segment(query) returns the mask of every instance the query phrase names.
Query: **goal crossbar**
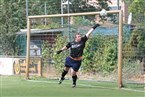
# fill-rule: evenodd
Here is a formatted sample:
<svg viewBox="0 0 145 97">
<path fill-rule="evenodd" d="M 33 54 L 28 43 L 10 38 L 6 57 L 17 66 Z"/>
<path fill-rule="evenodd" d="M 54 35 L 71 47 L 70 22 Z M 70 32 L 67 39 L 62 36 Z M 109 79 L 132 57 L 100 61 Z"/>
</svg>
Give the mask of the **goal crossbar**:
<svg viewBox="0 0 145 97">
<path fill-rule="evenodd" d="M 65 17 L 76 16 L 89 15 L 96 15 L 101 13 L 99 12 L 85 12 L 83 13 L 76 13 L 62 14 L 58 14 L 48 15 L 44 15 L 32 16 L 28 16 L 29 19 L 35 19 L 40 18 L 44 18 L 57 17 Z M 111 14 L 115 14 L 116 13 L 117 14 L 121 11 L 119 10 L 116 10 L 112 11 L 105 11 L 109 14 L 110 13 Z"/>
<path fill-rule="evenodd" d="M 61 14 L 45 15 L 29 16 L 27 18 L 27 41 L 26 56 L 26 79 L 29 79 L 29 70 L 30 54 L 30 41 L 31 25 L 31 19 L 45 18 L 58 17 L 68 17 L 75 16 L 90 15 L 98 15 L 101 13 L 99 12 L 85 12 L 83 13 L 77 13 Z M 119 26 L 118 33 L 119 31 L 118 36 L 118 65 L 117 63 L 118 67 L 118 87 L 121 88 L 123 86 L 122 81 L 122 43 L 123 27 L 123 21 L 122 10 L 115 10 L 111 11 L 106 11 L 108 15 L 109 14 L 120 14 L 118 15 L 119 17 Z"/>
</svg>

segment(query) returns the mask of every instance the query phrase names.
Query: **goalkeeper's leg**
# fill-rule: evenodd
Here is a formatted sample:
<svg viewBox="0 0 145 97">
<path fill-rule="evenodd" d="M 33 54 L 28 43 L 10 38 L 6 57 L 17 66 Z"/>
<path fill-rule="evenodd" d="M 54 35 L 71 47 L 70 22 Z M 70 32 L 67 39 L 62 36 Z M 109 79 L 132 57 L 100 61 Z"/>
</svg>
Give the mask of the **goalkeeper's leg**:
<svg viewBox="0 0 145 97">
<path fill-rule="evenodd" d="M 68 73 L 69 67 L 64 67 L 66 68 L 62 71 L 61 78 L 59 79 L 59 83 L 60 85 L 65 78 L 65 75 Z"/>
<path fill-rule="evenodd" d="M 73 80 L 72 88 L 76 87 L 77 77 L 77 73 L 81 65 L 81 59 L 80 61 L 76 61 L 76 64 L 73 64 L 72 69 L 73 70 L 72 73 L 72 82 Z"/>
<path fill-rule="evenodd" d="M 72 78 L 73 81 L 72 88 L 76 87 L 77 75 L 73 75 Z"/>
</svg>

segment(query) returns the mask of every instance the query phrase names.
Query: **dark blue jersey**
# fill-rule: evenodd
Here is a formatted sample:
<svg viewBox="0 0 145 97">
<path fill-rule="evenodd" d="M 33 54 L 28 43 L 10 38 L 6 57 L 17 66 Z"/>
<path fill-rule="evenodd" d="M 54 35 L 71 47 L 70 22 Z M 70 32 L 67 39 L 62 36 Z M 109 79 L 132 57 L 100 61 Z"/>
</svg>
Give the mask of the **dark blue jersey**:
<svg viewBox="0 0 145 97">
<path fill-rule="evenodd" d="M 70 42 L 65 46 L 68 48 L 70 48 L 70 56 L 74 58 L 78 58 L 78 57 L 82 56 L 85 45 L 86 42 L 88 38 L 87 39 L 86 35 L 83 37 L 82 37 L 80 42 L 76 42 L 74 41 Z"/>
</svg>

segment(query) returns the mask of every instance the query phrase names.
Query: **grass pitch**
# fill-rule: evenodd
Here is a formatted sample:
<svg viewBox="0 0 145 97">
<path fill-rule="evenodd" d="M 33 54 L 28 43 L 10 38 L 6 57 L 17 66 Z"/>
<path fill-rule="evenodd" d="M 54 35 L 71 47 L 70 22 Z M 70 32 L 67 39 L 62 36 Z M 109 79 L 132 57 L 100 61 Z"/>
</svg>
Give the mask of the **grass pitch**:
<svg viewBox="0 0 145 97">
<path fill-rule="evenodd" d="M 70 80 L 66 80 L 60 85 L 58 85 L 58 80 L 53 80 L 42 78 L 37 79 L 33 80 L 24 80 L 24 78 L 17 76 L 0 76 L 1 81 L 0 84 L 0 97 L 145 97 L 145 93 L 143 89 L 144 88 L 142 88 L 138 90 L 125 88 L 121 89 L 118 89 L 117 84 L 117 83 L 98 82 L 94 81 L 86 81 L 78 80 L 77 84 L 78 83 L 76 88 L 71 88 L 71 85 L 72 81 Z"/>
</svg>

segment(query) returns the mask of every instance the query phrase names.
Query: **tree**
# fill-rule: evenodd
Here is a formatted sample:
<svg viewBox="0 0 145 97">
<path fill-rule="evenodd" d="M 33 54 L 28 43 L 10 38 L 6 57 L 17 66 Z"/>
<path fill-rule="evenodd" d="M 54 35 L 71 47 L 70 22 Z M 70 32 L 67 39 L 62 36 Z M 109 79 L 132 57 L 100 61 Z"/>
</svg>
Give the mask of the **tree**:
<svg viewBox="0 0 145 97">
<path fill-rule="evenodd" d="M 1 7 L 0 11 L 1 9 L 0 28 L 1 28 L 0 33 L 1 37 L 0 35 L 0 41 L 1 39 L 0 43 L 2 51 L 3 54 L 6 55 L 17 55 L 17 52 L 18 48 L 16 44 L 16 41 L 17 35 L 14 33 L 20 30 L 19 29 L 24 27 L 26 24 L 26 22 L 24 22 L 22 16 L 23 18 L 23 11 L 20 9 L 22 9 L 20 5 L 20 3 L 23 3 L 19 0 L 15 0 L 17 1 L 11 0 L 1 0 Z"/>
<path fill-rule="evenodd" d="M 60 35 L 59 35 L 56 37 L 55 44 L 53 44 L 53 45 L 49 43 L 49 44 L 42 46 L 44 47 L 42 53 L 44 54 L 42 54 L 45 60 L 51 59 L 51 61 L 54 65 L 54 66 L 58 72 L 62 71 L 62 67 L 63 68 L 66 55 L 68 55 L 68 52 L 67 51 L 63 52 L 58 55 L 57 56 L 56 51 L 60 50 L 62 47 L 63 45 L 64 47 L 67 43 L 67 37 Z M 46 60 L 45 62 L 47 62 Z M 47 66 L 47 63 L 46 64 Z"/>
<path fill-rule="evenodd" d="M 144 8 L 145 2 L 144 0 L 134 0 L 129 7 L 129 11 L 132 12 L 133 16 L 133 21 L 136 23 L 145 23 L 145 12 Z"/>
<path fill-rule="evenodd" d="M 101 36 L 97 36 L 95 37 L 94 37 L 87 41 L 86 46 L 84 50 L 84 56 L 83 54 L 84 59 L 82 63 L 82 70 L 86 72 L 90 72 L 95 73 L 95 72 L 100 70 L 100 66 L 101 67 L 99 63 L 101 62 L 101 60 L 100 62 L 101 58 L 100 56 L 98 60 L 98 57 L 95 57 L 99 55 L 101 56 L 102 52 L 101 53 L 101 49 L 99 49 L 101 44 L 104 45 L 101 43 L 104 43 L 100 40 L 102 40 L 102 37 Z"/>
<path fill-rule="evenodd" d="M 113 38 L 115 37 L 113 37 L 109 36 L 110 38 L 109 39 L 105 38 L 109 41 L 106 41 L 103 53 L 102 69 L 104 72 L 111 72 L 116 69 L 117 65 L 117 40 Z"/>
<path fill-rule="evenodd" d="M 134 32 L 131 33 L 129 41 L 128 41 L 124 47 L 124 51 L 128 51 L 124 53 L 124 57 L 125 55 L 129 56 L 127 57 L 126 58 L 130 57 L 129 58 L 133 60 L 141 60 L 141 59 L 143 56 L 145 49 L 144 50 L 145 46 L 145 40 L 144 42 L 145 32 L 144 34 L 145 29 L 143 28 L 139 28 L 132 31 Z"/>
<path fill-rule="evenodd" d="M 135 28 L 130 35 L 130 39 L 129 40 L 126 44 L 124 49 L 125 51 L 129 51 L 126 55 L 130 56 L 133 60 L 136 59 L 140 59 L 141 56 L 142 58 L 144 51 L 144 41 L 143 37 L 145 37 L 144 35 L 144 31 L 145 31 L 143 27 L 144 27 L 145 21 L 145 13 L 144 9 L 145 1 L 143 0 L 124 0 L 124 2 L 126 2 L 129 6 L 129 11 L 132 12 L 133 16 L 132 14 L 133 18 L 132 17 L 133 21 L 133 22 L 136 27 Z"/>
<path fill-rule="evenodd" d="M 45 2 L 46 4 L 46 14 L 50 15 L 51 14 L 57 14 L 61 12 L 61 8 L 60 10 L 61 6 L 61 0 L 38 0 L 32 1 L 34 0 L 29 0 L 29 15 L 44 15 L 45 13 Z"/>
<path fill-rule="evenodd" d="M 82 64 L 82 68 L 84 71 L 96 73 L 97 72 L 101 72 L 106 73 L 111 72 L 116 69 L 117 59 L 117 42 L 115 37 L 110 35 L 111 36 L 107 36 L 97 35 L 88 41 L 84 51 L 84 59 Z"/>
<path fill-rule="evenodd" d="M 85 12 L 96 11 L 96 8 L 93 6 L 87 4 L 85 0 L 71 0 L 69 1 L 73 4 L 70 5 L 70 12 L 72 13 Z"/>
</svg>

